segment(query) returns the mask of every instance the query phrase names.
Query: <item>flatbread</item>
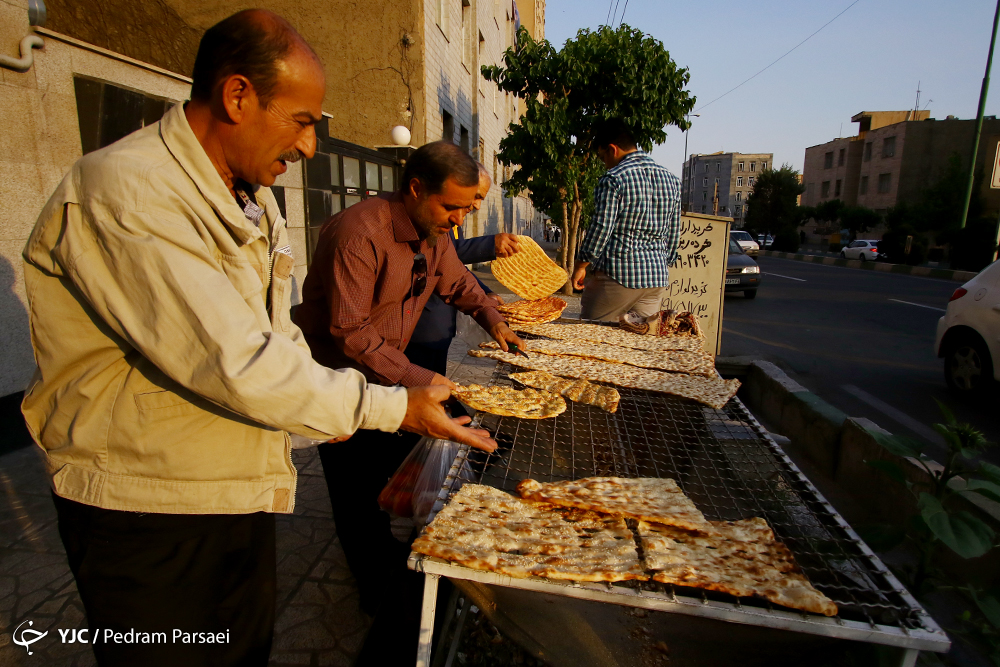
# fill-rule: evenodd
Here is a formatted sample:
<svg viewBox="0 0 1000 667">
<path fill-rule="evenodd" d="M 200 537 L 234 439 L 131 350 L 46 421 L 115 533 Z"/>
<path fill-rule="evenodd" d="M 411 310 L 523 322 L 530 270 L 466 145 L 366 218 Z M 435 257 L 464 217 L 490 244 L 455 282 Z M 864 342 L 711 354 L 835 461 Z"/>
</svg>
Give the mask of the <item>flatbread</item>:
<svg viewBox="0 0 1000 667">
<path fill-rule="evenodd" d="M 499 350 L 484 350 L 472 349 L 467 352 L 470 356 L 500 360 L 522 368 L 547 372 L 556 375 L 606 383 L 621 387 L 644 390 L 675 395 L 694 400 L 720 410 L 736 393 L 740 385 L 737 379 L 724 380 L 720 377 L 709 377 L 666 372 L 578 357 L 562 357 L 533 354 L 528 358 Z"/>
<path fill-rule="evenodd" d="M 505 258 L 497 258 L 491 262 L 491 270 L 495 278 L 502 284 L 523 299 L 534 300 L 549 296 L 562 287 L 568 279 L 568 273 L 552 261 L 535 241 L 528 236 L 518 235 L 519 251 Z"/>
<path fill-rule="evenodd" d="M 812 586 L 795 562 L 793 556 L 786 546 L 774 540 L 774 535 L 763 519 L 755 518 L 734 522 L 710 522 L 715 530 L 712 534 L 696 534 L 673 527 L 639 521 L 638 532 L 647 569 L 654 571 L 653 579 L 660 582 L 723 592 L 739 597 L 760 596 L 775 604 L 830 616 L 838 614 L 837 605 Z"/>
<path fill-rule="evenodd" d="M 471 568 L 496 572 L 519 578 L 535 576 L 566 580 L 608 582 L 647 578 L 637 552 L 633 535 L 622 518 L 521 500 L 489 486 L 465 483 L 413 544 L 412 549 L 419 553 L 452 561 Z"/>
<path fill-rule="evenodd" d="M 520 300 L 498 306 L 497 310 L 510 322 L 525 324 L 530 323 L 546 323 L 558 318 L 567 306 L 566 302 L 562 299 L 552 296 L 536 300 Z"/>
<path fill-rule="evenodd" d="M 639 350 L 602 343 L 575 341 L 538 340 L 527 341 L 525 351 L 555 356 L 575 356 L 640 367 L 712 377 L 717 377 L 714 357 L 704 352 L 694 352 L 683 350 L 657 351 Z M 482 349 L 499 349 L 499 345 L 494 342 L 479 344 Z"/>
<path fill-rule="evenodd" d="M 522 498 L 564 506 L 584 509 L 664 524 L 702 533 L 709 533 L 714 530 L 703 515 L 671 478 L 642 478 L 592 477 L 570 481 L 543 483 L 528 478 L 518 484 L 517 489 Z"/>
<path fill-rule="evenodd" d="M 704 334 L 699 324 L 698 317 L 689 311 L 664 310 L 659 313 L 657 335 L 662 336 L 690 336 L 700 338 L 704 338 Z"/>
<path fill-rule="evenodd" d="M 517 331 L 559 340 L 580 341 L 603 343 L 634 349 L 655 351 L 684 350 L 695 352 L 704 351 L 701 339 L 693 336 L 657 336 L 634 334 L 615 327 L 592 324 L 558 324 L 546 323 L 516 327 Z"/>
<path fill-rule="evenodd" d="M 560 378 L 544 371 L 528 371 L 528 372 L 508 374 L 510 378 L 525 385 L 557 393 L 575 402 L 596 406 L 610 413 L 616 412 L 620 399 L 620 393 L 613 388 L 597 385 L 582 379 L 571 380 Z"/>
<path fill-rule="evenodd" d="M 539 419 L 553 417 L 564 412 L 566 408 L 565 400 L 557 393 L 531 388 L 521 390 L 505 386 L 494 386 L 488 387 L 476 384 L 471 384 L 452 389 L 452 395 L 463 403 L 477 410 L 493 414 L 529 419 Z"/>
</svg>

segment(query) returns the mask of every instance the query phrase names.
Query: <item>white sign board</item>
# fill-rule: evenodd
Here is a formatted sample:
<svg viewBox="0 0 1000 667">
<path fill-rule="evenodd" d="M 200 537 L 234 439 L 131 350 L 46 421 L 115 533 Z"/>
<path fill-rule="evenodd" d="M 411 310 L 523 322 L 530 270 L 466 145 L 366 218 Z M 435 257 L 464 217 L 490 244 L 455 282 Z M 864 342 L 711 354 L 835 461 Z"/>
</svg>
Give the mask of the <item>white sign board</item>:
<svg viewBox="0 0 1000 667">
<path fill-rule="evenodd" d="M 993 170 L 991 181 L 991 189 L 1000 189 L 1000 142 L 998 142 L 997 149 L 994 161 Z"/>
<path fill-rule="evenodd" d="M 698 316 L 701 327 L 706 336 L 706 351 L 714 356 L 718 354 L 721 346 L 724 288 L 731 218 L 692 213 L 681 215 L 681 236 L 678 248 L 678 257 L 669 270 L 670 284 L 663 308 L 684 311 L 690 311 Z"/>
</svg>

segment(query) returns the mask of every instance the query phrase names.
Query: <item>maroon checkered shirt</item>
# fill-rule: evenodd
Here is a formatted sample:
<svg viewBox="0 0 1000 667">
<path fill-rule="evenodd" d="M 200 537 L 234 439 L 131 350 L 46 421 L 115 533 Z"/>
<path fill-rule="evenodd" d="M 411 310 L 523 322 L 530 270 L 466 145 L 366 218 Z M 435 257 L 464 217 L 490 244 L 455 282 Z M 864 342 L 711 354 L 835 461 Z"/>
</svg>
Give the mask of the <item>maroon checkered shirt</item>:
<svg viewBox="0 0 1000 667">
<path fill-rule="evenodd" d="M 304 333 L 315 360 L 330 368 L 352 367 L 362 371 L 369 380 L 389 385 L 417 386 L 430 384 L 434 373 L 409 362 L 403 352 L 430 294 L 435 292 L 445 301 L 471 316 L 486 329 L 504 321 L 471 273 L 461 262 L 448 235 L 441 236 L 433 249 L 420 236 L 406 212 L 400 195 L 396 193 L 365 200 L 335 215 L 323 225 L 309 272 L 303 286 L 303 303 L 296 308 L 295 321 Z M 410 296 L 416 277 L 413 272 L 414 255 L 420 251 L 427 257 L 427 283 L 422 295 L 414 298 Z"/>
</svg>

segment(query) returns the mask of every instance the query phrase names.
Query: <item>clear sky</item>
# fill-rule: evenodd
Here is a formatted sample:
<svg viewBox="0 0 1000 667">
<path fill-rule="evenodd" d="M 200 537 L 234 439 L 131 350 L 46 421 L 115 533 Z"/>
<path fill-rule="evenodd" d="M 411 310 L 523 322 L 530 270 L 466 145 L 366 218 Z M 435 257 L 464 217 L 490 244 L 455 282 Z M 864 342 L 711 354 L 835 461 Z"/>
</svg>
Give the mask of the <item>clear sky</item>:
<svg viewBox="0 0 1000 667">
<path fill-rule="evenodd" d="M 857 135 L 857 125 L 849 121 L 859 111 L 913 109 L 919 80 L 922 106 L 935 118 L 975 118 L 996 5 L 992 0 L 960 0 L 956 2 L 861 0 L 802 46 L 743 87 L 703 109 L 699 109 L 772 62 L 846 8 L 854 0 L 717 0 L 711 3 L 658 0 L 626 0 L 619 0 L 618 15 L 625 8 L 624 22 L 662 41 L 677 64 L 690 70 L 689 90 L 698 98 L 688 144 L 688 154 L 722 151 L 774 153 L 775 166 L 786 162 L 801 171 L 805 148 L 842 136 Z M 546 0 L 546 38 L 558 48 L 582 28 L 595 28 L 608 22 L 609 0 Z M 684 135 L 673 125 L 664 144 L 653 149 L 656 160 L 678 175 L 684 158 Z M 986 105 L 986 115 L 1000 114 L 1000 70 Z"/>
</svg>

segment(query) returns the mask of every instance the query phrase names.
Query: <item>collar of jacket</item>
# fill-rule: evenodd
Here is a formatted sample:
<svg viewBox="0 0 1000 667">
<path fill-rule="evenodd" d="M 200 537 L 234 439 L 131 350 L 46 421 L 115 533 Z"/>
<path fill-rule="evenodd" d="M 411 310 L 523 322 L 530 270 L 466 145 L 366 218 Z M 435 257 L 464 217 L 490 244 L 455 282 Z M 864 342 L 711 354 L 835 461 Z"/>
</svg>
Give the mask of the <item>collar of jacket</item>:
<svg viewBox="0 0 1000 667">
<path fill-rule="evenodd" d="M 386 196 L 389 205 L 394 237 L 395 241 L 401 243 L 406 243 L 419 242 L 420 238 L 415 225 L 409 217 L 404 206 L 401 193 L 396 192 Z"/>
<path fill-rule="evenodd" d="M 192 180 L 195 185 L 223 221 L 243 245 L 265 236 L 246 218 L 243 211 L 231 194 L 203 148 L 191 129 L 184 112 L 184 105 L 179 103 L 164 115 L 160 123 L 160 135 L 169 151 Z"/>
<path fill-rule="evenodd" d="M 610 172 L 616 172 L 623 170 L 633 162 L 639 161 L 643 161 L 646 156 L 646 153 L 640 149 L 627 154 L 620 160 L 618 164 L 608 170 Z"/>
</svg>

